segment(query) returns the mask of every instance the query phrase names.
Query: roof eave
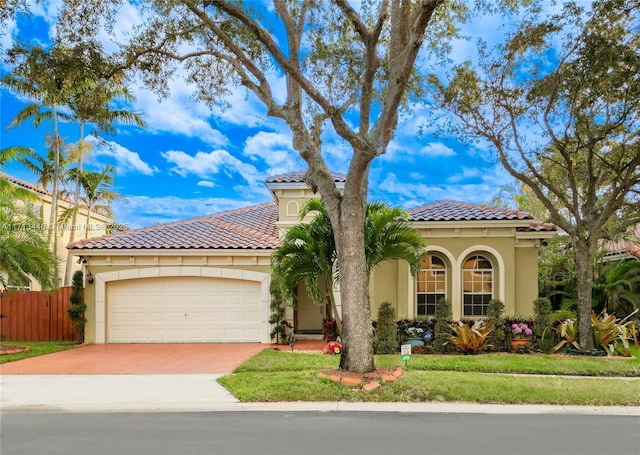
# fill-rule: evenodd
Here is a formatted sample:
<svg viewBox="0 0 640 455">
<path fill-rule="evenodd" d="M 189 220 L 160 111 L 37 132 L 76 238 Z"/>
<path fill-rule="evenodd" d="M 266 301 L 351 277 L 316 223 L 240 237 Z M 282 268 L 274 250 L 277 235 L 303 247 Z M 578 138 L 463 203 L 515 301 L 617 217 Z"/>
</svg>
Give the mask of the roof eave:
<svg viewBox="0 0 640 455">
<path fill-rule="evenodd" d="M 169 249 L 151 249 L 99 248 L 69 249 L 72 255 L 81 257 L 100 256 L 221 256 L 225 255 L 242 256 L 270 256 L 273 250 L 272 247 L 259 248 L 217 249 L 212 248 L 190 249 L 183 248 Z"/>
</svg>

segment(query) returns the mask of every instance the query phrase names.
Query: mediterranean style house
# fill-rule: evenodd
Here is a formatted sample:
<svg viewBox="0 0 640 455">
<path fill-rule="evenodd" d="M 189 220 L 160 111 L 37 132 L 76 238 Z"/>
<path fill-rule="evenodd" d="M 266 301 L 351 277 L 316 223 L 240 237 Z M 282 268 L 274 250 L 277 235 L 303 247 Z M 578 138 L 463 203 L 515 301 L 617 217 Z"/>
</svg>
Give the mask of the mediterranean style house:
<svg viewBox="0 0 640 455">
<path fill-rule="evenodd" d="M 62 285 L 62 281 L 65 271 L 67 260 L 75 260 L 70 256 L 66 247 L 71 238 L 71 231 L 75 230 L 75 239 L 83 238 L 88 226 L 88 237 L 104 236 L 107 226 L 113 223 L 112 219 L 93 212 L 87 219 L 87 210 L 80 209 L 75 226 L 65 225 L 58 225 L 57 251 L 59 276 L 59 285 Z M 31 228 L 46 230 L 49 223 L 52 206 L 52 193 L 44 188 L 25 182 L 1 172 L 1 177 L 14 186 L 27 190 L 37 197 L 24 202 L 29 210 L 34 214 L 41 224 Z M 8 287 L 36 291 L 41 290 L 40 284 L 32 279 L 27 285 L 13 286 L 10 282 Z M 62 197 L 58 202 L 58 214 L 73 206 L 73 202 Z M 80 264 L 73 262 L 72 273 L 81 268 Z"/>
<path fill-rule="evenodd" d="M 317 197 L 304 181 L 304 172 L 298 172 L 266 179 L 266 185 L 274 198 L 273 202 L 72 243 L 67 247 L 84 265 L 87 278 L 85 294 L 87 312 L 86 341 L 97 343 L 221 342 L 269 342 L 270 255 L 280 243 L 282 231 L 299 222 L 299 213 L 306 199 Z M 533 315 L 533 301 L 538 295 L 537 265 L 539 245 L 557 233 L 555 226 L 535 221 L 529 213 L 443 200 L 409 210 L 413 226 L 420 231 L 426 242 L 428 253 L 417 276 L 411 276 L 407 263 L 386 261 L 373 270 L 370 293 L 373 318 L 382 302 L 392 302 L 399 318 L 433 315 L 437 299 L 445 297 L 452 301 L 454 318 L 479 318 L 485 314 L 489 300 L 495 298 L 504 301 L 506 315 L 529 316 Z M 288 313 L 297 333 L 320 333 L 324 308 L 313 304 L 303 290 L 299 290 L 298 305 Z M 344 176 L 335 174 L 338 188 L 344 187 Z"/>
</svg>

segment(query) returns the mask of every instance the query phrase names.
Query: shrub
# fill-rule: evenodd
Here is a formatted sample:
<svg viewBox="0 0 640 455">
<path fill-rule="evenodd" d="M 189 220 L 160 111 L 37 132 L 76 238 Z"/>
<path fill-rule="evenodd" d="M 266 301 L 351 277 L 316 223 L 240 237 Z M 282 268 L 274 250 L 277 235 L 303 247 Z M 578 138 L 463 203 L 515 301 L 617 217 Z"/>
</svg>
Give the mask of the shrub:
<svg viewBox="0 0 640 455">
<path fill-rule="evenodd" d="M 487 339 L 488 346 L 489 344 L 492 350 L 497 351 L 501 351 L 506 349 L 506 337 L 507 332 L 506 327 L 506 321 L 504 317 L 504 303 L 498 299 L 493 299 L 488 302 L 487 315 L 488 320 L 494 324 L 494 330 L 489 335 Z"/>
<path fill-rule="evenodd" d="M 578 319 L 575 311 L 568 309 L 563 309 L 552 312 L 550 316 L 550 325 L 556 325 L 568 319 L 574 320 Z"/>
<path fill-rule="evenodd" d="M 534 322 L 533 329 L 535 336 L 535 343 L 537 347 L 543 351 L 548 351 L 552 345 L 551 339 L 543 343 L 542 336 L 546 329 L 551 326 L 551 320 L 552 308 L 550 300 L 547 298 L 539 298 L 534 300 L 533 304 L 534 306 Z"/>
<path fill-rule="evenodd" d="M 448 343 L 451 332 L 450 322 L 452 319 L 452 308 L 451 303 L 448 299 L 442 298 L 437 301 L 435 312 L 434 338 L 433 343 L 433 351 L 440 353 L 444 353 L 450 351 L 451 347 Z"/>
<path fill-rule="evenodd" d="M 67 310 L 68 315 L 73 323 L 78 335 L 78 341 L 83 342 L 84 338 L 85 326 L 87 321 L 84 315 L 87 308 L 83 297 L 84 275 L 82 271 L 76 271 L 72 278 L 72 290 L 69 299 L 71 305 Z"/>
<path fill-rule="evenodd" d="M 271 299 L 270 304 L 271 314 L 268 321 L 273 326 L 270 336 L 275 343 L 279 344 L 288 342 L 289 334 L 288 332 L 293 328 L 289 322 L 285 320 L 286 305 L 280 285 L 279 281 L 275 278 L 271 280 L 270 289 Z"/>
<path fill-rule="evenodd" d="M 334 318 L 330 317 L 328 318 L 324 318 L 322 324 L 322 328 L 323 338 L 325 342 L 336 341 L 338 337 L 337 322 Z"/>
<path fill-rule="evenodd" d="M 379 306 L 376 328 L 377 326 L 376 338 L 374 342 L 374 349 L 376 354 L 391 354 L 398 351 L 397 324 L 395 321 L 395 310 L 390 302 L 384 302 Z"/>
</svg>

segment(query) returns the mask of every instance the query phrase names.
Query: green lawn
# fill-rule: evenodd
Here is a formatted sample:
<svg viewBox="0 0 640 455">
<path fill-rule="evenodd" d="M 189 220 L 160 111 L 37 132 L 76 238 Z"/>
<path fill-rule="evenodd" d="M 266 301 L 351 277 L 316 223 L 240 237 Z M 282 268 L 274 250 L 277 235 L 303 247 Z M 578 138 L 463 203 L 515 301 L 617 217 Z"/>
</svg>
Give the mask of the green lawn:
<svg viewBox="0 0 640 455">
<path fill-rule="evenodd" d="M 585 357 L 564 357 L 533 354 L 485 354 L 474 356 L 450 355 L 434 355 L 414 356 L 406 368 L 405 374 L 396 382 L 383 383 L 381 387 L 371 392 L 352 389 L 317 376 L 318 370 L 337 368 L 340 357 L 319 354 L 291 353 L 282 351 L 264 350 L 238 367 L 233 375 L 221 377 L 218 381 L 243 402 L 265 401 L 362 401 L 397 402 L 456 401 L 487 403 L 579 405 L 611 405 L 640 406 L 640 379 L 633 379 L 640 377 L 640 351 L 634 351 L 635 357 L 628 359 L 616 359 Z M 398 355 L 376 356 L 377 367 L 391 367 L 403 364 Z M 584 376 L 591 377 L 564 377 L 559 375 Z"/>
<path fill-rule="evenodd" d="M 23 359 L 52 353 L 66 350 L 80 346 L 76 341 L 54 341 L 52 342 L 2 342 L 3 345 L 29 346 L 30 350 L 19 353 L 0 356 L 0 364 Z"/>
</svg>

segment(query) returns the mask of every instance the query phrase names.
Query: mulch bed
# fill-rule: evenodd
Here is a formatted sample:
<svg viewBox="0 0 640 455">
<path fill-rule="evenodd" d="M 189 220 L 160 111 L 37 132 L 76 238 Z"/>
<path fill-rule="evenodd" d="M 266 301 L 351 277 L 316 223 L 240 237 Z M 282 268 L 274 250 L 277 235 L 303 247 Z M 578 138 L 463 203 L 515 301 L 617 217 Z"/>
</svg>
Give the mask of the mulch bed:
<svg viewBox="0 0 640 455">
<path fill-rule="evenodd" d="M 330 377 L 334 376 L 340 378 L 351 378 L 360 380 L 362 382 L 382 381 L 384 377 L 392 376 L 396 370 L 396 368 L 378 368 L 372 372 L 362 373 L 356 373 L 338 369 L 329 369 L 320 371 L 318 375 L 326 377 Z"/>
</svg>

